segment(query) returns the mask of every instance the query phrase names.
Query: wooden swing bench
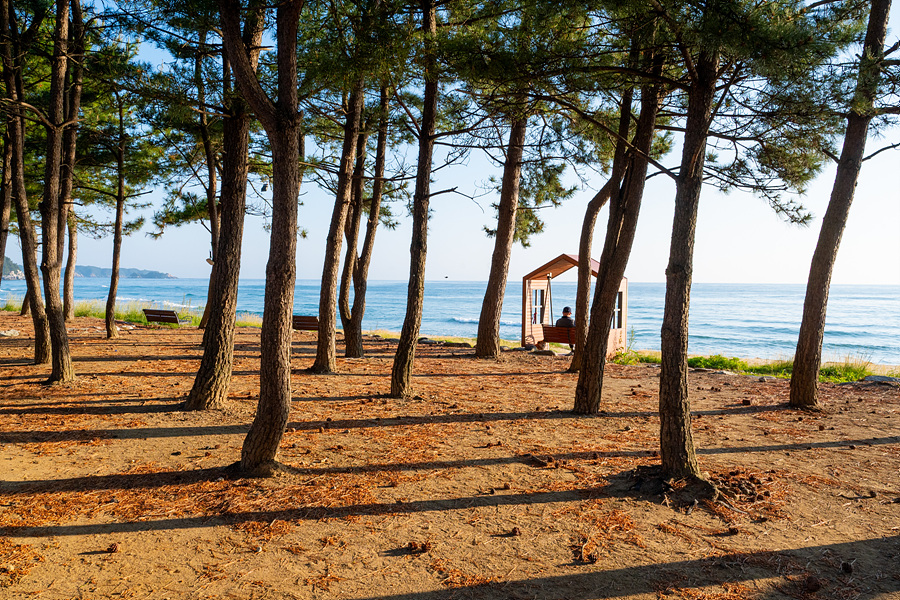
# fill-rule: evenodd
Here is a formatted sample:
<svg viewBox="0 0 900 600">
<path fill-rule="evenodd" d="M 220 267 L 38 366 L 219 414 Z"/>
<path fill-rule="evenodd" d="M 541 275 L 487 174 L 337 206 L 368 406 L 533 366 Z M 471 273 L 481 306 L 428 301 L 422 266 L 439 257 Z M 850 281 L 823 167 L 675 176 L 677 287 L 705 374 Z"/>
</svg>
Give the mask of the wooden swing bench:
<svg viewBox="0 0 900 600">
<path fill-rule="evenodd" d="M 293 315 L 292 320 L 292 328 L 295 330 L 318 331 L 319 327 L 319 321 L 317 316 L 309 316 Z"/>
<path fill-rule="evenodd" d="M 576 345 L 576 336 L 574 327 L 561 327 L 545 325 L 542 325 L 543 340 L 549 342 L 567 344 L 574 346 Z"/>
</svg>

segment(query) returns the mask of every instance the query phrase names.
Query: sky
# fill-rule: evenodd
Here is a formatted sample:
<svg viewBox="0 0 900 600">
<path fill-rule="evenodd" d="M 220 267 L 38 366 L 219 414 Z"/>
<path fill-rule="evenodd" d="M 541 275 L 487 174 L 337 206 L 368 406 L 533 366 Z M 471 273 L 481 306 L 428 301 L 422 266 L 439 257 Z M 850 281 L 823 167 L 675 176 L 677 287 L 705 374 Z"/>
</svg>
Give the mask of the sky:
<svg viewBox="0 0 900 600">
<path fill-rule="evenodd" d="M 805 283 L 835 174 L 832 166 L 815 180 L 802 200 L 815 216 L 808 228 L 788 224 L 779 219 L 765 201 L 745 193 L 722 194 L 710 185 L 704 188 L 701 198 L 694 255 L 694 281 L 706 283 Z M 900 152 L 891 150 L 864 163 L 833 275 L 833 284 L 900 284 Z M 456 194 L 441 194 L 433 197 L 429 230 L 426 279 L 484 281 L 488 279 L 493 243 L 483 232 L 483 227 L 496 225 L 491 196 L 476 200 Z M 204 228 L 197 224 L 169 230 L 157 241 L 140 232 L 124 239 L 121 266 L 167 272 L 179 278 L 208 278 L 209 235 Z M 674 205 L 674 183 L 660 175 L 648 181 L 636 238 L 626 275 L 633 282 L 664 282 Z M 586 204 L 604 181 L 599 174 L 590 181 L 594 189 L 583 189 L 559 208 L 542 210 L 546 230 L 533 238 L 530 248 L 514 247 L 508 279 L 515 280 L 562 253 L 576 254 Z M 322 272 L 326 239 L 334 197 L 306 183 L 299 212 L 299 225 L 308 231 L 308 237 L 298 240 L 297 279 L 319 279 Z M 407 280 L 409 267 L 410 218 L 401 210 L 400 226 L 396 230 L 379 229 L 370 273 L 371 280 Z M 242 254 L 241 278 L 264 279 L 269 243 L 261 218 L 247 217 Z M 468 164 L 442 173 L 432 185 L 432 191 L 458 186 L 464 193 L 475 194 L 477 184 L 498 171 L 474 155 Z M 82 236 L 79 241 L 79 265 L 110 266 L 112 239 L 93 240 Z M 603 210 L 595 230 L 593 256 L 600 257 L 607 215 Z M 661 161 L 668 166 L 678 165 L 677 151 Z M 867 147 L 869 153 L 886 141 L 871 139 Z M 8 254 L 19 263 L 16 244 L 10 245 Z M 574 270 L 561 278 L 575 280 Z"/>
<path fill-rule="evenodd" d="M 805 283 L 834 178 L 833 163 L 810 186 L 801 201 L 815 216 L 808 228 L 788 224 L 779 219 L 765 201 L 745 193 L 723 194 L 706 185 L 701 196 L 694 254 L 694 283 Z M 832 277 L 832 284 L 900 284 L 900 150 L 885 152 L 864 163 Z M 482 228 L 497 225 L 491 204 L 497 197 L 482 197 L 476 201 L 458 194 L 442 194 L 432 197 L 427 256 L 426 280 L 487 281 L 494 241 L 485 235 Z M 168 229 L 160 240 L 147 237 L 148 227 L 123 240 L 121 266 L 160 271 L 182 278 L 209 278 L 209 234 L 200 224 Z M 666 176 L 656 176 L 648 180 L 636 237 L 626 274 L 631 282 L 664 282 L 674 207 L 674 183 Z M 592 176 L 589 185 L 559 208 L 542 210 L 546 230 L 533 238 L 529 247 L 514 246 L 508 279 L 514 281 L 562 253 L 576 254 L 586 204 L 605 181 L 601 175 Z M 308 231 L 308 237 L 298 240 L 297 279 L 320 280 L 334 197 L 306 183 L 301 191 L 303 205 L 299 208 L 299 226 Z M 379 229 L 369 275 L 372 280 L 408 280 L 411 218 L 398 208 L 400 224 L 395 230 Z M 474 154 L 467 164 L 440 171 L 432 185 L 432 191 L 454 187 L 471 196 L 490 175 L 501 177 L 501 170 Z M 242 251 L 241 278 L 264 279 L 269 243 L 262 218 L 247 217 Z M 80 236 L 78 264 L 105 267 L 111 264 L 112 238 L 96 240 Z M 597 220 L 592 257 L 600 258 L 607 216 L 605 209 Z M 900 127 L 895 127 L 888 139 L 869 136 L 867 155 L 890 142 L 900 142 Z M 21 253 L 16 239 L 7 244 L 7 255 L 21 264 Z M 677 167 L 681 152 L 677 148 L 660 162 L 669 167 Z M 575 281 L 575 269 L 560 278 Z M 889 30 L 897 31 L 896 10 Z M 161 192 L 150 196 L 161 200 Z"/>
</svg>

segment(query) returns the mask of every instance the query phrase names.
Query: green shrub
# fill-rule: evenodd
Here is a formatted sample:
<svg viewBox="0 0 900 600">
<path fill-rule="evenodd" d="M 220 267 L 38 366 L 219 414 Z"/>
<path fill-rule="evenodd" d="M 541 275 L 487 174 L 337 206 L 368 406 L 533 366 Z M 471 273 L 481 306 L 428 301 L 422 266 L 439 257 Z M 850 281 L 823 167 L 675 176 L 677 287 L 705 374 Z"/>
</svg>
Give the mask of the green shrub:
<svg viewBox="0 0 900 600">
<path fill-rule="evenodd" d="M 749 366 L 746 371 L 749 373 L 772 376 L 780 378 L 790 378 L 793 366 L 793 360 L 778 360 L 759 365 Z"/>
<path fill-rule="evenodd" d="M 23 298 L 18 298 L 8 295 L 2 308 L 2 310 L 6 311 L 15 312 L 20 312 L 22 307 Z"/>
<path fill-rule="evenodd" d="M 852 358 L 848 357 L 843 363 L 826 365 L 820 369 L 819 380 L 835 383 L 841 383 L 858 381 L 872 374 L 871 368 L 871 363 L 867 360 L 860 357 Z"/>
<path fill-rule="evenodd" d="M 748 370 L 748 364 L 744 361 L 734 357 L 730 358 L 720 355 L 714 355 L 707 357 L 693 357 L 688 360 L 688 366 L 694 368 L 701 368 L 733 371 L 738 372 Z"/>
</svg>

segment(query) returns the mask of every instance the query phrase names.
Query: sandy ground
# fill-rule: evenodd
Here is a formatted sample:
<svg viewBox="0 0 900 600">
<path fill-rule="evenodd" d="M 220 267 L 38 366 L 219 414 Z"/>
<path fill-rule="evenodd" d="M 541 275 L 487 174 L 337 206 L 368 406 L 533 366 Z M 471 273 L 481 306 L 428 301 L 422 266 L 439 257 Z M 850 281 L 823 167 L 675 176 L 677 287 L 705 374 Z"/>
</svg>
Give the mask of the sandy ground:
<svg viewBox="0 0 900 600">
<path fill-rule="evenodd" d="M 693 503 L 679 498 L 680 481 L 662 489 L 641 475 L 658 462 L 657 367 L 609 365 L 600 416 L 584 417 L 570 413 L 577 376 L 564 372 L 570 359 L 507 351 L 499 361 L 476 360 L 471 349 L 421 344 L 417 355 L 414 400 L 404 402 L 388 399 L 393 343 L 377 338 L 366 339 L 366 359 L 338 359 L 339 374 L 306 374 L 315 354 L 314 333 L 294 332 L 292 413 L 279 458 L 297 473 L 266 480 L 231 479 L 223 468 L 237 460 L 258 394 L 259 330 L 244 328 L 237 333 L 235 373 L 228 410 L 189 414 L 175 408 L 190 388 L 201 353 L 198 330 L 136 327 L 108 342 L 100 320 L 79 317 L 69 328 L 78 379 L 73 385 L 43 386 L 49 367 L 31 365 L 31 320 L 0 312 L 0 330 L 19 330 L 19 337 L 0 337 L 0 598 L 145 598 L 536 599 L 900 599 L 900 388 L 884 384 L 822 385 L 825 411 L 813 414 L 787 409 L 787 381 L 709 372 L 691 372 L 693 431 L 702 468 L 726 495 L 722 501 Z"/>
</svg>

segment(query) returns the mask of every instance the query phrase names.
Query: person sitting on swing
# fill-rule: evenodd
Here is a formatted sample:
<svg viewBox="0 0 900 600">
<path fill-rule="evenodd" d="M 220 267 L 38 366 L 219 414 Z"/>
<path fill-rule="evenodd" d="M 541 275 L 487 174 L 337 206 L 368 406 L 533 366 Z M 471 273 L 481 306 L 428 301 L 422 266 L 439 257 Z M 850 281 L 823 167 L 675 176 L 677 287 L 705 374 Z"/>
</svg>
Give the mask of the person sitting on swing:
<svg viewBox="0 0 900 600">
<path fill-rule="evenodd" d="M 576 324 L 571 316 L 571 309 L 568 305 L 562 309 L 562 316 L 556 322 L 556 327 L 563 327 L 574 328 Z M 570 350 L 574 352 L 574 345 L 570 343 Z"/>
<path fill-rule="evenodd" d="M 556 322 L 555 327 L 575 327 L 575 323 L 571 315 L 571 308 L 567 306 L 562 309 L 562 316 Z"/>
</svg>

